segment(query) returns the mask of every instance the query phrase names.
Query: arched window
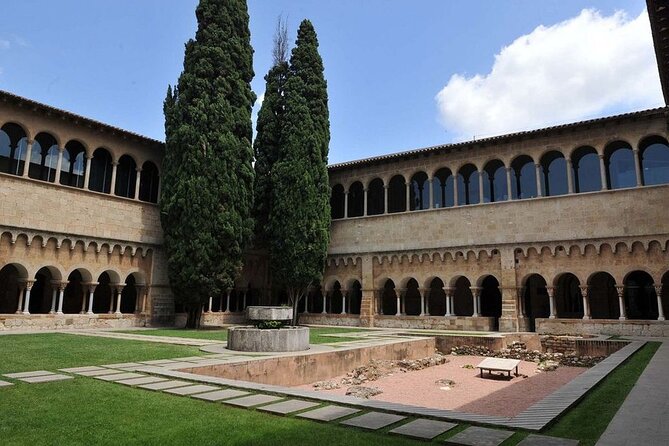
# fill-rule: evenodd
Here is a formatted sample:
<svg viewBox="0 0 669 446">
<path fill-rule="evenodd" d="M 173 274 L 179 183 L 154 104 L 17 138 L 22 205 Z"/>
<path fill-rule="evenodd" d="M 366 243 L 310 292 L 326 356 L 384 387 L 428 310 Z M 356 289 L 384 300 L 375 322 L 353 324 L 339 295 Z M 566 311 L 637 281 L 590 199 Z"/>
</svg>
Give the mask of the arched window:
<svg viewBox="0 0 669 446">
<path fill-rule="evenodd" d="M 433 179 L 433 191 L 434 207 L 437 208 L 452 207 L 454 204 L 454 194 L 453 190 L 454 186 L 454 178 L 449 168 L 441 168 L 436 173 Z"/>
<path fill-rule="evenodd" d="M 664 138 L 658 137 L 651 137 L 645 139 L 640 146 L 640 152 L 642 172 L 642 180 L 644 185 L 653 185 L 669 183 L 669 146 Z"/>
<path fill-rule="evenodd" d="M 580 281 L 573 273 L 566 273 L 561 275 L 557 282 L 557 286 L 554 292 L 555 294 L 556 309 L 557 317 L 562 318 L 582 318 L 584 314 L 582 294 L 580 288 Z"/>
<path fill-rule="evenodd" d="M 541 163 L 543 174 L 543 190 L 545 196 L 554 196 L 566 194 L 568 193 L 566 161 L 562 153 L 555 151 L 550 151 L 541 158 Z"/>
<path fill-rule="evenodd" d="M 546 286 L 546 280 L 539 274 L 533 274 L 526 279 L 523 300 L 524 315 L 528 318 L 529 330 L 535 331 L 535 318 L 548 318 L 550 314 L 550 303 Z"/>
<path fill-rule="evenodd" d="M 410 188 L 410 211 L 429 209 L 429 187 L 427 174 L 424 172 L 418 172 L 412 176 Z"/>
<path fill-rule="evenodd" d="M 381 300 L 380 307 L 382 315 L 392 315 L 399 314 L 399 308 L 397 308 L 397 296 L 394 282 L 389 278 L 384 284 L 384 286 L 381 292 Z"/>
<path fill-rule="evenodd" d="M 521 155 L 514 159 L 511 164 L 512 170 L 512 199 L 523 199 L 538 197 L 537 189 L 536 170 L 535 164 L 532 158 L 526 155 Z"/>
<path fill-rule="evenodd" d="M 27 138 L 25 132 L 19 125 L 12 123 L 6 123 L 0 130 L 0 172 L 8 173 L 19 176 L 23 174 L 24 162 L 26 156 L 27 144 Z"/>
<path fill-rule="evenodd" d="M 376 178 L 370 182 L 368 188 L 367 215 L 378 215 L 384 213 L 385 205 L 384 186 L 383 182 L 380 178 Z"/>
<path fill-rule="evenodd" d="M 363 215 L 364 211 L 364 189 L 362 184 L 360 181 L 356 181 L 349 187 L 348 198 L 348 217 L 358 217 Z"/>
<path fill-rule="evenodd" d="M 574 185 L 574 192 L 579 193 L 597 191 L 602 189 L 599 157 L 597 152 L 594 148 L 585 146 L 576 149 L 572 155 L 572 165 Z"/>
<path fill-rule="evenodd" d="M 404 177 L 400 175 L 396 175 L 389 181 L 388 198 L 388 213 L 404 212 L 406 209 L 406 186 Z"/>
<path fill-rule="evenodd" d="M 116 181 L 114 194 L 121 197 L 134 198 L 136 185 L 137 167 L 135 162 L 129 155 L 123 155 L 119 160 L 116 173 Z"/>
<path fill-rule="evenodd" d="M 634 271 L 625 278 L 625 304 L 627 308 L 627 317 L 630 319 L 653 320 L 658 318 L 657 296 L 655 291 L 653 278 L 649 274 L 644 271 Z"/>
<path fill-rule="evenodd" d="M 340 184 L 336 184 L 332 189 L 330 202 L 331 210 L 331 219 L 339 219 L 344 218 L 344 208 L 345 204 L 344 199 L 344 187 Z"/>
<path fill-rule="evenodd" d="M 588 300 L 592 319 L 619 319 L 619 305 L 615 279 L 609 273 L 603 272 L 599 272 L 592 275 L 588 282 Z"/>
<path fill-rule="evenodd" d="M 32 147 L 29 170 L 28 174 L 30 178 L 53 182 L 55 181 L 56 171 L 59 151 L 56 139 L 48 133 L 39 133 L 35 138 Z"/>
<path fill-rule="evenodd" d="M 155 164 L 150 161 L 148 161 L 143 164 L 140 176 L 140 182 L 139 199 L 147 202 L 158 203 L 159 173 Z"/>
<path fill-rule="evenodd" d="M 110 193 L 112 176 L 112 158 L 108 151 L 102 148 L 98 148 L 94 153 L 91 162 L 91 170 L 89 182 L 89 190 L 106 193 Z"/>
<path fill-rule="evenodd" d="M 483 172 L 483 190 L 484 202 L 498 202 L 508 200 L 508 191 L 506 177 L 506 170 L 504 164 L 499 160 L 492 160 L 485 165 Z"/>
<path fill-rule="evenodd" d="M 452 310 L 456 316 L 472 316 L 474 311 L 473 300 L 471 289 L 471 282 L 466 277 L 462 276 L 455 281 L 453 293 L 453 304 L 454 308 Z"/>
<path fill-rule="evenodd" d="M 67 143 L 63 152 L 61 167 L 60 184 L 81 188 L 84 187 L 86 162 L 85 155 L 86 157 L 85 149 L 81 143 L 73 140 Z"/>
<path fill-rule="evenodd" d="M 468 164 L 462 167 L 461 167 L 458 173 L 458 205 L 463 205 L 478 204 L 480 200 L 479 189 L 479 174 L 476 167 L 472 164 Z"/>
<path fill-rule="evenodd" d="M 621 141 L 616 141 L 608 145 L 605 150 L 605 157 L 606 175 L 609 189 L 616 189 L 636 186 L 636 178 L 634 158 L 634 153 L 631 147 L 628 143 Z"/>
</svg>

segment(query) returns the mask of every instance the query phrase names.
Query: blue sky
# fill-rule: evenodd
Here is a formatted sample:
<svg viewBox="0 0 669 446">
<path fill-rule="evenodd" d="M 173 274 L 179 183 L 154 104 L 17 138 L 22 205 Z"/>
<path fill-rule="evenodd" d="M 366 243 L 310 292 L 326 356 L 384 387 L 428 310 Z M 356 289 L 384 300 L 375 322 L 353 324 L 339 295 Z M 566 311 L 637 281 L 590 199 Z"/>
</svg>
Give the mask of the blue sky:
<svg viewBox="0 0 669 446">
<path fill-rule="evenodd" d="M 318 33 L 329 87 L 331 128 L 330 162 L 338 162 L 392 152 L 662 105 L 659 87 L 643 0 L 580 1 L 576 0 L 515 0 L 511 1 L 398 0 L 249 0 L 255 73 L 253 89 L 260 96 L 265 88 L 263 78 L 271 62 L 272 37 L 278 14 L 288 17 L 291 42 L 300 19 L 311 18 Z M 164 139 L 162 105 L 167 85 L 175 82 L 182 68 L 184 42 L 195 34 L 195 0 L 116 0 L 112 1 L 58 0 L 22 0 L 4 8 L 0 36 L 0 88 L 14 93 L 158 139 Z"/>
</svg>

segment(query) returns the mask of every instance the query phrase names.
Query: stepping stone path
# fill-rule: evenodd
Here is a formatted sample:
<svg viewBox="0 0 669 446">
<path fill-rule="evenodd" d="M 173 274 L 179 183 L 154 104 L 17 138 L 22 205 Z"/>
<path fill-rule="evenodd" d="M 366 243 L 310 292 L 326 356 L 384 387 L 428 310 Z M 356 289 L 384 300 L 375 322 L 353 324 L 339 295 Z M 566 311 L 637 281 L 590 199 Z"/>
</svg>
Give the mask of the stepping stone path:
<svg viewBox="0 0 669 446">
<path fill-rule="evenodd" d="M 95 376 L 95 380 L 96 379 L 107 381 L 116 381 L 125 380 L 133 378 L 138 378 L 147 376 L 139 373 L 127 372 L 123 372 L 119 373 L 118 371 L 114 374 L 108 374 L 99 376 Z"/>
<path fill-rule="evenodd" d="M 150 390 L 161 390 L 179 387 L 190 385 L 192 384 L 191 382 L 175 380 L 169 380 L 171 381 L 160 382 L 143 385 L 141 385 L 138 387 Z"/>
<path fill-rule="evenodd" d="M 347 407 L 333 405 L 320 408 L 296 415 L 299 417 L 313 420 L 326 422 L 331 421 L 360 412 L 360 410 Z"/>
<path fill-rule="evenodd" d="M 46 371 L 35 371 L 31 372 L 25 372 L 5 374 L 5 377 L 17 379 L 24 382 L 29 383 L 40 383 L 58 381 L 64 380 L 73 379 L 73 377 L 68 375 L 57 374 L 52 372 Z"/>
<path fill-rule="evenodd" d="M 180 387 L 163 390 L 165 392 L 178 395 L 191 395 L 199 393 L 210 392 L 210 391 L 219 390 L 219 388 L 217 387 L 206 385 L 192 385 L 190 386 Z"/>
<path fill-rule="evenodd" d="M 242 396 L 250 394 L 248 392 L 231 389 L 224 389 L 211 392 L 197 394 L 192 397 L 208 401 L 218 401 Z"/>
<path fill-rule="evenodd" d="M 269 395 L 255 394 L 239 398 L 228 400 L 223 403 L 242 407 L 251 407 L 277 401 L 283 398 L 275 396 Z"/>
<path fill-rule="evenodd" d="M 119 383 L 130 386 L 135 386 L 144 384 L 148 384 L 167 381 L 167 379 L 153 376 L 147 376 L 145 377 L 133 378 L 125 380 L 115 381 Z"/>
<path fill-rule="evenodd" d="M 18 379 L 30 377 L 32 377 L 50 375 L 54 373 L 52 372 L 42 370 L 38 371 L 23 372 L 4 374 L 5 377 L 10 378 Z"/>
<path fill-rule="evenodd" d="M 477 446 L 498 446 L 515 433 L 512 431 L 506 431 L 481 427 L 472 426 L 447 439 L 445 443 L 452 445 Z"/>
<path fill-rule="evenodd" d="M 390 433 L 398 434 L 415 438 L 430 440 L 457 426 L 457 424 L 448 422 L 424 419 L 417 419 L 408 423 L 391 430 Z"/>
<path fill-rule="evenodd" d="M 370 412 L 341 422 L 341 424 L 372 430 L 376 430 L 400 421 L 406 418 L 405 416 L 379 412 Z"/>
<path fill-rule="evenodd" d="M 72 373 L 83 376 L 92 377 L 107 375 L 118 374 L 120 371 L 95 366 L 90 367 L 82 367 L 70 369 L 61 369 L 61 371 Z"/>
<path fill-rule="evenodd" d="M 297 400 L 288 400 L 264 406 L 258 409 L 261 411 L 284 415 L 314 407 L 319 405 L 319 403 Z"/>
<path fill-rule="evenodd" d="M 531 434 L 520 442 L 517 446 L 578 446 L 579 443 L 578 440 L 560 438 Z"/>
<path fill-rule="evenodd" d="M 6 381 L 4 381 L 0 380 L 0 387 L 7 387 L 12 385 L 14 384 Z"/>
</svg>

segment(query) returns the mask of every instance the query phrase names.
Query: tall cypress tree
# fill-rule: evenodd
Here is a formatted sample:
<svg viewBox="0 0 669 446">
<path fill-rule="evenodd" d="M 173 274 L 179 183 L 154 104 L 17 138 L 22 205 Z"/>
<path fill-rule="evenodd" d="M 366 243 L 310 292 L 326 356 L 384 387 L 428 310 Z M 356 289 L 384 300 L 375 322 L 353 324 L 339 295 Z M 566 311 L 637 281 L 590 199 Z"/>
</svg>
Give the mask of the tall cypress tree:
<svg viewBox="0 0 669 446">
<path fill-rule="evenodd" d="M 321 281 L 329 240 L 330 215 L 327 158 L 330 137 L 326 82 L 324 78 L 322 60 L 318 52 L 318 42 L 316 33 L 310 21 L 304 20 L 300 25 L 295 47 L 291 55 L 289 76 L 284 88 L 285 107 L 279 155 L 271 173 L 272 187 L 272 202 L 269 225 L 270 237 L 271 266 L 274 283 L 285 287 L 293 308 L 293 324 L 297 318 L 297 305 L 310 286 Z"/>
<path fill-rule="evenodd" d="M 174 90 L 169 87 L 164 106 L 166 137 L 166 151 L 163 166 L 163 186 L 160 206 L 170 283 L 177 301 L 183 303 L 189 314 L 187 326 L 198 326 L 202 307 L 209 297 L 232 285 L 242 265 L 242 253 L 251 235 L 253 224 L 250 214 L 253 194 L 252 139 L 251 109 L 256 97 L 249 86 L 253 76 L 248 10 L 245 0 L 201 0 L 196 10 L 198 29 L 194 40 L 189 40 L 186 45 L 183 71 Z"/>
</svg>

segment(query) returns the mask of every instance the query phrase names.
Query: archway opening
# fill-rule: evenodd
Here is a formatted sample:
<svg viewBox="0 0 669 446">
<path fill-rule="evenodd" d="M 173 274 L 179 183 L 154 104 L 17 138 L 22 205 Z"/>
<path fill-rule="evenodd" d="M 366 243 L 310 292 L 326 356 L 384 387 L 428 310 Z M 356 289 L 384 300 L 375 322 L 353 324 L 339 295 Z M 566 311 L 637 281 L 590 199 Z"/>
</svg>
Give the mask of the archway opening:
<svg viewBox="0 0 669 446">
<path fill-rule="evenodd" d="M 345 210 L 345 196 L 344 187 L 340 184 L 336 184 L 332 189 L 330 201 L 331 211 L 331 219 L 339 219 L 344 218 Z"/>
<path fill-rule="evenodd" d="M 134 198 L 135 194 L 137 174 L 137 167 L 133 158 L 128 155 L 123 155 L 119 160 L 116 173 L 116 181 L 114 194 L 118 196 L 129 198 Z"/>
<path fill-rule="evenodd" d="M 134 275 L 132 274 L 127 277 L 125 281 L 125 285 L 122 290 L 121 297 L 121 307 L 120 309 L 121 313 L 134 313 L 136 308 L 137 301 L 139 294 L 137 285 L 137 281 Z"/>
<path fill-rule="evenodd" d="M 584 315 L 583 302 L 579 279 L 573 273 L 565 273 L 560 276 L 558 280 L 554 295 L 556 307 L 557 317 L 562 318 L 582 318 Z"/>
<path fill-rule="evenodd" d="M 574 185 L 574 192 L 578 193 L 587 192 L 598 191 L 602 189 L 599 156 L 596 150 L 592 147 L 584 146 L 575 150 L 572 156 L 572 165 Z"/>
<path fill-rule="evenodd" d="M 59 150 L 55 137 L 48 133 L 44 132 L 38 134 L 33 142 L 30 160 L 29 170 L 28 174 L 30 178 L 53 182 L 55 181 L 56 172 Z"/>
<path fill-rule="evenodd" d="M 453 304 L 454 308 L 453 311 L 456 316 L 472 316 L 474 310 L 473 301 L 473 297 L 471 289 L 471 283 L 465 276 L 460 276 L 455 283 L 453 293 Z"/>
<path fill-rule="evenodd" d="M 99 277 L 97 281 L 98 285 L 95 287 L 93 304 L 93 312 L 97 314 L 110 313 L 114 311 L 113 306 L 113 291 L 111 285 L 111 280 L 109 275 L 107 272 L 103 272 Z"/>
<path fill-rule="evenodd" d="M 550 151 L 541 158 L 541 163 L 543 175 L 543 190 L 545 196 L 554 196 L 563 195 L 568 193 L 567 174 L 566 160 L 561 152 L 555 151 Z"/>
<path fill-rule="evenodd" d="M 364 213 L 364 189 L 362 184 L 360 181 L 356 181 L 349 187 L 348 198 L 348 217 L 361 217 Z"/>
<path fill-rule="evenodd" d="M 406 212 L 406 186 L 404 177 L 400 175 L 396 175 L 389 181 L 388 196 L 388 213 Z"/>
<path fill-rule="evenodd" d="M 418 283 L 415 279 L 411 278 L 407 282 L 405 294 L 404 299 L 404 314 L 409 315 L 416 316 L 421 314 L 421 296 L 419 288 Z"/>
<path fill-rule="evenodd" d="M 536 331 L 536 318 L 548 318 L 550 315 L 550 304 L 545 280 L 540 274 L 534 274 L 526 278 L 524 296 L 524 302 L 525 314 L 529 321 L 529 327 L 530 331 Z"/>
<path fill-rule="evenodd" d="M 436 172 L 432 181 L 433 183 L 433 199 L 435 208 L 439 208 L 452 207 L 454 204 L 454 178 L 450 169 L 446 168 L 441 168 Z"/>
<path fill-rule="evenodd" d="M 605 158 L 606 176 L 609 189 L 615 189 L 632 187 L 636 187 L 636 178 L 634 157 L 634 153 L 630 145 L 623 141 L 616 141 L 609 144 L 605 149 Z"/>
<path fill-rule="evenodd" d="M 368 190 L 367 215 L 379 215 L 384 213 L 385 204 L 384 187 L 383 181 L 379 178 L 375 178 L 369 183 Z"/>
<path fill-rule="evenodd" d="M 465 166 L 461 167 L 458 173 L 458 205 L 463 205 L 478 204 L 480 200 L 479 185 L 479 173 L 476 167 L 472 164 L 466 164 Z"/>
<path fill-rule="evenodd" d="M 336 281 L 332 286 L 332 288 L 328 294 L 328 307 L 326 312 L 333 314 L 338 314 L 342 312 L 343 297 L 340 281 Z"/>
<path fill-rule="evenodd" d="M 664 138 L 658 136 L 654 136 L 645 139 L 641 144 L 639 153 L 640 157 L 642 177 L 642 184 L 649 185 L 665 184 L 669 183 L 669 145 Z"/>
<path fill-rule="evenodd" d="M 23 296 L 20 296 L 21 286 L 20 281 L 25 279 L 16 266 L 9 264 L 0 269 L 0 314 L 11 314 L 17 312 L 19 300 Z"/>
<path fill-rule="evenodd" d="M 22 127 L 14 123 L 6 123 L 0 129 L 0 172 L 8 173 L 19 176 L 23 174 L 24 165 L 27 148 L 27 139 L 26 134 Z"/>
<path fill-rule="evenodd" d="M 428 301 L 428 307 L 429 315 L 436 316 L 442 316 L 446 314 L 446 294 L 444 290 L 444 282 L 439 278 L 434 278 L 430 283 Z"/>
<path fill-rule="evenodd" d="M 156 203 L 158 202 L 159 178 L 159 173 L 155 164 L 151 161 L 147 161 L 143 164 L 140 176 L 140 181 L 139 200 L 147 202 Z"/>
<path fill-rule="evenodd" d="M 609 273 L 603 272 L 597 272 L 590 277 L 588 285 L 588 297 L 591 316 L 594 319 L 619 319 L 619 305 L 615 279 Z"/>
<path fill-rule="evenodd" d="M 86 311 L 85 305 L 88 292 L 87 288 L 84 284 L 84 279 L 82 273 L 78 270 L 74 270 L 68 277 L 68 283 L 64 291 L 63 306 L 63 312 L 66 314 L 75 314 Z"/>
<path fill-rule="evenodd" d="M 488 317 L 494 317 L 495 319 L 493 330 L 499 330 L 499 319 L 502 314 L 502 295 L 499 286 L 498 280 L 493 276 L 489 275 L 481 283 L 481 311 L 480 309 L 481 316 Z"/>
<path fill-rule="evenodd" d="M 512 170 L 512 199 L 523 199 L 538 197 L 537 188 L 536 169 L 535 164 L 532 158 L 526 155 L 521 155 L 514 159 L 511 164 Z"/>
<path fill-rule="evenodd" d="M 86 158 L 86 154 L 84 146 L 79 142 L 75 140 L 72 140 L 65 145 L 61 165 L 60 184 L 74 187 L 83 188 L 85 180 Z"/>
<path fill-rule="evenodd" d="M 105 193 L 110 193 L 111 187 L 113 165 L 112 164 L 112 158 L 108 151 L 102 148 L 98 148 L 94 153 L 91 162 L 91 171 L 89 181 L 89 190 Z"/>
<path fill-rule="evenodd" d="M 360 314 L 361 305 L 362 297 L 362 287 L 359 281 L 355 280 L 349 285 L 347 298 L 348 304 L 347 313 L 352 314 Z"/>
<path fill-rule="evenodd" d="M 643 271 L 632 271 L 625 279 L 625 303 L 627 310 L 627 315 L 628 319 L 650 320 L 656 320 L 658 317 L 657 298 L 654 286 L 653 278 L 647 273 Z"/>
<path fill-rule="evenodd" d="M 429 209 L 429 188 L 428 177 L 425 172 L 418 172 L 412 176 L 410 187 L 410 211 Z"/>
<path fill-rule="evenodd" d="M 398 313 L 397 302 L 397 297 L 394 282 L 389 278 L 384 284 L 382 291 L 381 302 L 382 314 L 387 315 L 394 315 Z"/>
<path fill-rule="evenodd" d="M 483 190 L 484 202 L 498 202 L 508 200 L 508 190 L 506 178 L 506 169 L 502 161 L 497 159 L 487 162 L 483 171 Z"/>
<path fill-rule="evenodd" d="M 35 282 L 32 287 L 29 306 L 29 312 L 32 314 L 45 314 L 49 313 L 54 290 L 58 290 L 52 282 L 55 279 L 48 268 L 44 267 L 37 272 L 35 276 Z"/>
</svg>

